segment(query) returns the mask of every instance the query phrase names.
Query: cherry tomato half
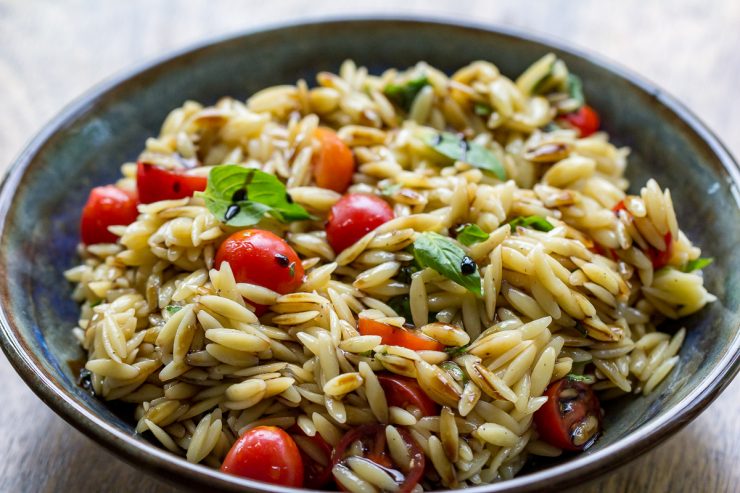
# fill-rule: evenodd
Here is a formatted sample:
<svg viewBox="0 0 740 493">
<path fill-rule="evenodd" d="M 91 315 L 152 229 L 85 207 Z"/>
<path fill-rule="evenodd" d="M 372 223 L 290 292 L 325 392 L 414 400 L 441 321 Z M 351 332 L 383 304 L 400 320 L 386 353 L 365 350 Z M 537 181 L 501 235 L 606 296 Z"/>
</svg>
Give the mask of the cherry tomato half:
<svg viewBox="0 0 740 493">
<path fill-rule="evenodd" d="M 333 190 L 339 193 L 344 193 L 351 183 L 354 170 L 354 157 L 351 150 L 338 136 L 333 130 L 325 127 L 318 127 L 313 134 L 320 144 L 320 149 L 313 155 L 313 174 L 315 182 L 319 187 Z"/>
<path fill-rule="evenodd" d="M 378 374 L 377 376 L 380 384 L 384 391 L 388 404 L 405 409 L 411 406 L 418 408 L 421 412 L 423 416 L 435 416 L 439 415 L 439 407 L 421 388 L 415 379 L 396 375 L 386 374 Z"/>
<path fill-rule="evenodd" d="M 666 246 L 665 250 L 661 251 L 656 248 L 649 246 L 645 253 L 651 261 L 652 265 L 655 270 L 662 268 L 668 264 L 672 256 L 672 247 L 673 240 L 671 232 L 669 231 L 663 237 Z M 615 205 L 611 210 L 616 214 L 623 210 L 628 214 L 630 214 L 625 205 L 623 200 Z"/>
<path fill-rule="evenodd" d="M 247 229 L 235 233 L 230 236 L 219 246 L 215 259 L 216 268 L 220 268 L 221 262 L 228 261 L 236 281 L 259 285 L 283 294 L 295 291 L 303 282 L 304 270 L 301 262 L 297 254 L 283 239 L 268 231 L 253 229 Z"/>
<path fill-rule="evenodd" d="M 141 203 L 149 203 L 164 200 L 173 200 L 191 196 L 196 192 L 205 190 L 207 185 L 207 176 L 194 174 L 194 171 L 183 169 L 168 169 L 140 161 L 137 165 L 137 187 Z"/>
<path fill-rule="evenodd" d="M 590 136 L 598 130 L 600 126 L 600 119 L 598 113 L 591 107 L 587 105 L 584 105 L 576 111 L 564 115 L 558 118 L 566 122 L 573 127 L 579 130 L 580 137 L 584 138 Z"/>
<path fill-rule="evenodd" d="M 302 459 L 295 441 L 282 429 L 272 426 L 259 426 L 244 433 L 234 444 L 221 465 L 220 470 L 226 473 L 279 485 L 293 487 L 302 487 L 304 473 Z"/>
<path fill-rule="evenodd" d="M 544 395 L 548 397 L 547 402 L 535 412 L 534 419 L 540 438 L 552 445 L 562 449 L 574 451 L 583 450 L 593 443 L 601 428 L 601 409 L 598 399 L 589 385 L 567 378 L 552 383 L 546 390 Z"/>
<path fill-rule="evenodd" d="M 410 493 L 420 480 L 423 474 L 426 462 L 423 450 L 407 430 L 401 427 L 396 427 L 402 439 L 410 459 L 409 464 L 395 465 L 392 455 L 388 452 L 385 425 L 377 424 L 368 424 L 351 430 L 345 434 L 335 448 L 332 458 L 332 470 L 336 467 L 352 469 L 352 460 L 369 460 L 385 468 L 398 485 L 397 493 Z M 361 445 L 362 455 L 358 456 L 347 453 L 358 440 Z M 342 491 L 349 491 L 342 483 L 341 475 L 334 473 L 334 478 Z"/>
<path fill-rule="evenodd" d="M 136 193 L 127 191 L 112 185 L 93 188 L 90 193 L 88 200 L 83 209 L 81 219 L 81 241 L 88 245 L 100 243 L 115 243 L 119 237 L 108 231 L 108 227 L 114 225 L 128 225 L 135 221 L 138 215 Z"/>
<path fill-rule="evenodd" d="M 364 318 L 359 319 L 358 329 L 361 335 L 376 335 L 381 336 L 382 343 L 388 345 L 402 346 L 415 351 L 426 350 L 440 351 L 444 349 L 444 345 L 434 340 L 419 332 L 393 326 L 373 320 Z"/>
<path fill-rule="evenodd" d="M 378 197 L 368 194 L 347 194 L 332 207 L 326 227 L 327 240 L 336 253 L 339 253 L 355 243 L 366 234 L 394 218 L 393 210 L 385 201 Z"/>
<path fill-rule="evenodd" d="M 328 443 L 317 433 L 313 437 L 306 435 L 298 426 L 294 426 L 290 429 L 291 435 L 298 445 L 304 468 L 304 482 L 303 487 L 310 489 L 324 489 L 331 478 L 331 460 L 333 447 Z M 310 455 L 304 450 L 311 449 Z"/>
</svg>

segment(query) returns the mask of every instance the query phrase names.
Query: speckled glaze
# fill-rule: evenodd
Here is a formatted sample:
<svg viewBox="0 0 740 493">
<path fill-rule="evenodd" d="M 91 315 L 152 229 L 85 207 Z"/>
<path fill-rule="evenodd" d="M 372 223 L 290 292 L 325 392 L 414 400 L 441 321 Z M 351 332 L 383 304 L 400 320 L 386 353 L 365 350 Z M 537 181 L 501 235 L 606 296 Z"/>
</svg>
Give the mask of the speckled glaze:
<svg viewBox="0 0 740 493">
<path fill-rule="evenodd" d="M 675 100 L 647 82 L 590 55 L 505 30 L 421 20 L 354 19 L 283 26 L 216 41 L 155 62 L 103 84 L 67 108 L 38 135 L 16 161 L 5 181 L 0 196 L 0 342 L 11 363 L 42 400 L 70 423 L 139 468 L 187 487 L 214 490 L 277 492 L 283 488 L 223 475 L 204 466 L 192 465 L 133 434 L 133 423 L 116 415 L 110 407 L 78 388 L 70 362 L 83 356 L 71 333 L 79 312 L 62 272 L 75 264 L 79 214 L 90 187 L 111 182 L 118 176 L 120 163 L 136 158 L 147 137 L 156 133 L 167 112 L 189 98 L 212 104 L 223 94 L 243 99 L 260 88 L 304 78 L 311 82 L 319 70 L 337 70 L 343 59 L 352 58 L 376 72 L 388 67 L 407 67 L 422 59 L 448 72 L 476 59 L 492 60 L 508 76 L 516 75 L 547 51 L 553 51 L 584 79 L 587 98 L 601 113 L 604 126 L 616 143 L 633 148 L 627 175 L 636 188 L 651 176 L 671 189 L 681 227 L 716 262 L 705 270 L 707 287 L 719 300 L 691 318 L 679 322 L 690 328 L 676 370 L 651 396 L 628 399 L 609 405 L 604 436 L 587 453 L 531 470 L 511 481 L 468 489 L 471 493 L 556 490 L 581 483 L 635 458 L 679 429 L 708 405 L 738 372 L 740 349 L 740 256 L 734 252 L 740 242 L 739 173 L 737 164 L 709 130 Z"/>
</svg>

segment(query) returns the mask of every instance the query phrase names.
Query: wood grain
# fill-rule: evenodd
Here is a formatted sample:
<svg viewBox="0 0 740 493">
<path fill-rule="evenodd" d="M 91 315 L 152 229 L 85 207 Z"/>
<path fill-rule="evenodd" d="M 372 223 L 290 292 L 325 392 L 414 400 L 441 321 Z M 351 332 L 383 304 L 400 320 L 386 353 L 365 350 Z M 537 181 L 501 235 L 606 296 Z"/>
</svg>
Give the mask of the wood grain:
<svg viewBox="0 0 740 493">
<path fill-rule="evenodd" d="M 547 34 L 600 53 L 646 76 L 682 100 L 715 130 L 736 156 L 740 154 L 740 105 L 736 96 L 740 74 L 740 2 L 729 0 L 713 2 L 698 1 L 644 2 L 637 0 L 570 2 L 563 0 L 540 2 L 533 0 L 506 3 L 477 0 L 404 1 L 401 9 L 395 2 L 375 0 L 359 11 L 353 2 L 329 0 L 265 2 L 217 1 L 210 0 L 148 2 L 141 0 L 124 2 L 0 0 L 0 133 L 0 171 L 4 171 L 28 139 L 64 105 L 93 84 L 133 64 L 193 42 L 262 25 L 300 18 L 359 13 L 420 14 L 493 23 Z M 117 459 L 62 421 L 38 400 L 14 372 L 4 357 L 0 357 L 0 378 L 3 383 L 0 406 L 0 492 L 73 491 L 100 492 L 137 492 L 176 491 Z M 700 417 L 666 443 L 605 478 L 584 486 L 578 491 L 609 493 L 629 491 L 672 492 L 711 492 L 740 491 L 740 383 L 739 379 Z"/>
</svg>

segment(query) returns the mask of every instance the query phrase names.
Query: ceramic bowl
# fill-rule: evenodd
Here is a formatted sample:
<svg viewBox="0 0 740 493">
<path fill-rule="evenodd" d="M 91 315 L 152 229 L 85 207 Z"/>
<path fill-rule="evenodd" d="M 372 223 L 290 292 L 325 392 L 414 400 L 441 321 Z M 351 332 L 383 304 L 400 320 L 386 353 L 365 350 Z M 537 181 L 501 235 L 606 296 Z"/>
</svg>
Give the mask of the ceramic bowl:
<svg viewBox="0 0 740 493">
<path fill-rule="evenodd" d="M 716 137 L 681 104 L 648 82 L 598 58 L 557 44 L 506 30 L 425 20 L 354 19 L 281 26 L 223 39 L 168 56 L 116 78 L 92 90 L 50 122 L 20 155 L 5 180 L 0 197 L 0 320 L 2 324 L 2 346 L 13 366 L 43 401 L 74 426 L 140 469 L 189 487 L 206 487 L 210 490 L 279 492 L 282 488 L 222 474 L 218 471 L 189 463 L 134 434 L 132 421 L 76 385 L 75 363 L 83 356 L 71 332 L 79 311 L 70 297 L 72 286 L 64 280 L 63 271 L 77 263 L 76 248 L 80 210 L 91 187 L 112 182 L 118 176 L 120 162 L 135 160 L 147 137 L 156 134 L 166 114 L 189 98 L 211 104 L 224 94 L 242 99 L 262 88 L 303 78 L 312 82 L 317 71 L 337 69 L 348 57 L 376 72 L 388 67 L 407 67 L 422 59 L 448 72 L 477 59 L 491 60 L 508 76 L 515 76 L 546 52 L 555 52 L 583 80 L 588 101 L 602 114 L 603 126 L 617 144 L 632 148 L 627 176 L 636 187 L 652 177 L 671 189 L 681 228 L 716 262 L 705 270 L 707 288 L 719 299 L 694 316 L 679 322 L 689 328 L 677 367 L 651 396 L 626 399 L 609 404 L 604 434 L 588 452 L 528 470 L 511 481 L 472 488 L 470 492 L 539 491 L 583 483 L 638 456 L 671 435 L 702 411 L 732 379 L 739 367 L 740 283 L 740 213 L 737 190 L 740 179 L 737 165 Z"/>
</svg>

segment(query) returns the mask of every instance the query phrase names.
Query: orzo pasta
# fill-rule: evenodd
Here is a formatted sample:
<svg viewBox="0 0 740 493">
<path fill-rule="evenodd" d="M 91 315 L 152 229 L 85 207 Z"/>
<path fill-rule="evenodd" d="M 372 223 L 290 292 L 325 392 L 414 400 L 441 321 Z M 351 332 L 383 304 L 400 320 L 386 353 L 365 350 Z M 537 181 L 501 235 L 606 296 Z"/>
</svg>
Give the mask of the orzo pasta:
<svg viewBox="0 0 740 493">
<path fill-rule="evenodd" d="M 348 491 L 418 491 L 489 483 L 514 477 L 531 455 L 552 456 L 590 446 L 601 432 L 602 402 L 617 396 L 652 392 L 675 367 L 686 330 L 670 334 L 658 331 L 659 323 L 696 312 L 715 298 L 705 290 L 700 269 L 709 262 L 679 229 L 670 192 L 651 180 L 631 196 L 624 175 L 629 149 L 615 147 L 599 129 L 599 115 L 585 103 L 580 80 L 550 53 L 512 81 L 489 62 L 474 62 L 449 76 L 422 62 L 405 71 L 389 70 L 377 76 L 348 60 L 337 74 L 319 72 L 315 88 L 304 82 L 264 89 L 243 102 L 224 97 L 211 107 L 190 101 L 167 115 L 159 136 L 148 139 L 137 163 L 125 163 L 118 183 L 94 189 L 82 215 L 81 264 L 66 273 L 82 306 L 76 334 L 88 355 L 83 376 L 98 397 L 135 404 L 136 433 L 147 434 L 173 453 L 230 473 L 285 485 L 323 488 L 335 484 Z"/>
</svg>

